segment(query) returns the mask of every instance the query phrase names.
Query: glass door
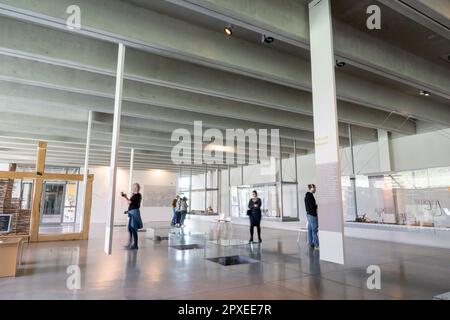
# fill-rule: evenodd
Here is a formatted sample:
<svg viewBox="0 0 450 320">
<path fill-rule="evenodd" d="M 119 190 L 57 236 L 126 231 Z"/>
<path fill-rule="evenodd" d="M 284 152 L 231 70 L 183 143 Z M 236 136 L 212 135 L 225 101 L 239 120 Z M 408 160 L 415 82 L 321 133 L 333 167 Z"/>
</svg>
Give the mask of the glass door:
<svg viewBox="0 0 450 320">
<path fill-rule="evenodd" d="M 43 197 L 41 205 L 41 225 L 47 225 L 62 224 L 63 220 L 64 212 L 64 204 L 66 184 L 59 182 L 44 182 L 43 191 Z"/>
<path fill-rule="evenodd" d="M 261 197 L 262 205 L 262 216 L 273 219 L 277 219 L 281 218 L 280 212 L 277 208 L 278 198 L 276 186 L 275 184 L 260 184 L 262 185 L 244 186 L 239 186 L 235 188 L 236 197 L 233 197 L 233 205 L 237 205 L 237 208 L 234 216 L 246 217 L 246 213 L 249 201 L 251 198 L 253 190 L 256 190 L 260 199 Z M 233 195 L 233 186 L 232 188 L 232 197 Z"/>
</svg>

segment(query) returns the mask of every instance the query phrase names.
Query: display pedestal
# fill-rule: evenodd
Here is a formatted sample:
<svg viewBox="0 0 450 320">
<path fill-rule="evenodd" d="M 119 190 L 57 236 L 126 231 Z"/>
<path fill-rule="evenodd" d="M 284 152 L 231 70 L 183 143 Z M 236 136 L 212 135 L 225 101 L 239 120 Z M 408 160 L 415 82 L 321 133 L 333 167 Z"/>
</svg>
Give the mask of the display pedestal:
<svg viewBox="0 0 450 320">
<path fill-rule="evenodd" d="M 0 268 L 0 277 L 15 277 L 17 268 L 18 261 L 19 251 L 21 244 L 22 238 L 6 238 L 1 240 L 0 241 L 0 255 L 1 259 Z"/>
<path fill-rule="evenodd" d="M 163 226 L 150 226 L 146 228 L 146 233 L 149 237 L 150 239 L 155 240 L 165 240 L 169 239 L 169 233 L 170 233 L 172 229 L 171 227 Z"/>
</svg>

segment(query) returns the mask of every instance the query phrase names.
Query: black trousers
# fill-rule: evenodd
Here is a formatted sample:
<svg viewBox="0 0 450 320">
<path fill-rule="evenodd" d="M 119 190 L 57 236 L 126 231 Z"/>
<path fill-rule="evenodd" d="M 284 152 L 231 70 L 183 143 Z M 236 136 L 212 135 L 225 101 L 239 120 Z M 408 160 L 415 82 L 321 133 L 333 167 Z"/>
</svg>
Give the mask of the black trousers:
<svg viewBox="0 0 450 320">
<path fill-rule="evenodd" d="M 254 227 L 258 228 L 257 229 L 258 237 L 259 240 L 261 240 L 261 230 L 260 223 L 255 223 L 257 224 L 251 224 L 250 227 L 250 236 L 252 241 L 253 239 L 254 231 Z"/>
</svg>

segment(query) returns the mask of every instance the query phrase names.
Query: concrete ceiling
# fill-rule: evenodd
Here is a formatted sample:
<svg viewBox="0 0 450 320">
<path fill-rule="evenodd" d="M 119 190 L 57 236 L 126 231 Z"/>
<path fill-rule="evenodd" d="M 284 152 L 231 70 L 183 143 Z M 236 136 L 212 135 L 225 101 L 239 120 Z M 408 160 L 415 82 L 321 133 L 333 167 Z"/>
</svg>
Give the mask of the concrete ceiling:
<svg viewBox="0 0 450 320">
<path fill-rule="evenodd" d="M 367 17 L 366 10 L 369 5 L 376 4 L 380 7 L 382 23 L 381 29 L 369 33 L 373 37 L 402 48 L 438 65 L 450 71 L 450 60 L 444 60 L 443 57 L 450 55 L 450 30 L 448 24 L 450 20 L 450 15 L 447 19 L 447 26 L 441 24 L 442 34 L 434 31 L 421 24 L 418 23 L 410 18 L 404 16 L 404 11 L 412 8 L 403 3 L 403 10 L 399 12 L 388 6 L 388 4 L 402 1 L 397 1 L 387 0 L 390 2 L 367 0 L 341 0 L 337 1 L 333 1 L 333 13 L 338 20 L 356 29 L 361 30 L 366 29 L 366 21 Z M 428 1 L 427 3 L 431 4 L 439 1 Z M 447 1 L 447 8 L 450 8 L 450 2 Z"/>
<path fill-rule="evenodd" d="M 127 45 L 125 72 L 123 112 L 119 166 L 128 167 L 130 148 L 136 148 L 136 169 L 180 169 L 170 161 L 170 151 L 175 143 L 171 141 L 171 132 L 178 128 L 192 129 L 193 121 L 202 121 L 205 128 L 216 128 L 223 131 L 228 128 L 280 128 L 283 156 L 293 155 L 292 144 L 295 139 L 300 155 L 314 150 L 309 52 L 308 20 L 306 2 L 281 0 L 275 4 L 268 0 L 233 2 L 222 0 L 119 0 L 77 1 L 82 11 L 82 29 L 71 31 L 65 27 L 66 8 L 71 4 L 69 0 L 0 0 L 0 125 L 0 161 L 32 162 L 35 154 L 35 140 L 49 140 L 49 164 L 81 166 L 83 162 L 88 111 L 94 110 L 92 165 L 109 165 L 117 46 L 119 40 Z M 381 37 L 357 29 L 363 18 L 354 16 L 364 8 L 363 2 L 350 8 L 351 1 L 341 1 L 333 10 L 336 20 L 335 44 L 337 57 L 349 64 L 336 72 L 341 145 L 348 144 L 348 124 L 352 124 L 356 143 L 375 141 L 377 127 L 403 135 L 416 133 L 416 121 L 424 121 L 450 127 L 450 75 L 447 61 L 435 59 L 437 53 L 447 50 L 449 42 L 443 43 L 439 30 L 426 28 L 426 23 L 415 23 L 389 6 L 382 13 L 397 20 L 387 23 Z M 412 37 L 401 43 L 400 33 L 391 31 L 395 28 L 436 36 L 421 44 Z M 232 22 L 236 33 L 231 39 L 224 36 L 223 26 Z M 272 45 L 260 44 L 261 33 L 272 35 L 276 40 Z M 427 100 L 417 94 L 420 89 L 429 90 L 433 95 Z M 198 166 L 192 170 L 203 170 Z"/>
</svg>

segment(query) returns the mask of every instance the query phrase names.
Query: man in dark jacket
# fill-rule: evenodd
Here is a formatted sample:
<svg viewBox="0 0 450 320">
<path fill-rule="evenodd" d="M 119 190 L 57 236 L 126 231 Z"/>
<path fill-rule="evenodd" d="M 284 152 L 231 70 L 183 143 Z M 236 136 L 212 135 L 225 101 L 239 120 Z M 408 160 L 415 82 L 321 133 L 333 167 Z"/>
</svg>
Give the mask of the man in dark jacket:
<svg viewBox="0 0 450 320">
<path fill-rule="evenodd" d="M 314 194 L 316 192 L 316 188 L 314 184 L 308 184 L 308 191 L 305 196 L 305 207 L 307 215 L 308 225 L 308 242 L 311 248 L 319 249 L 318 226 L 317 206 Z"/>
</svg>

